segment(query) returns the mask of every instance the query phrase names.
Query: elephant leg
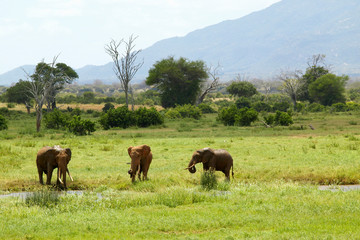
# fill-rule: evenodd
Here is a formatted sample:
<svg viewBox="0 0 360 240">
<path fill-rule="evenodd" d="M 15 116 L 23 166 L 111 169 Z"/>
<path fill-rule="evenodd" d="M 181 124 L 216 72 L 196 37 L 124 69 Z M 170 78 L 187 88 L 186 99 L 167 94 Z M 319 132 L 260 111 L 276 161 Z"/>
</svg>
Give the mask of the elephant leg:
<svg viewBox="0 0 360 240">
<path fill-rule="evenodd" d="M 38 169 L 39 179 L 40 184 L 44 184 L 43 181 L 43 171 L 40 169 Z"/>
<path fill-rule="evenodd" d="M 58 175 L 59 177 L 59 167 L 57 170 L 57 175 L 55 176 L 57 176 L 56 180 L 57 178 L 56 185 L 59 186 L 60 186 L 60 183 Z"/>
<path fill-rule="evenodd" d="M 51 181 L 53 170 L 53 168 L 49 167 L 47 173 L 47 179 L 46 183 L 47 185 L 51 185 Z"/>
</svg>

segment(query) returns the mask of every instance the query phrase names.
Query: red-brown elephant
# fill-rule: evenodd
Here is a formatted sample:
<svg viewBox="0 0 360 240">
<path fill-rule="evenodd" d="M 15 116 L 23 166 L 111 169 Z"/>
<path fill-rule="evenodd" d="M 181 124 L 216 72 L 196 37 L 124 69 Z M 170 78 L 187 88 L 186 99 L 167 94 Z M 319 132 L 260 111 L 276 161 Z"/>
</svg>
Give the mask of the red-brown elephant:
<svg viewBox="0 0 360 240">
<path fill-rule="evenodd" d="M 138 146 L 134 146 L 136 147 L 130 146 L 128 149 L 128 153 L 131 159 L 131 167 L 129 171 L 128 172 L 133 183 L 135 179 L 137 173 L 138 175 L 139 180 L 141 180 L 141 172 L 143 173 L 143 177 L 142 180 L 146 180 L 149 167 L 152 161 L 152 156 L 151 149 L 149 146 L 145 145 L 142 145 Z"/>
<path fill-rule="evenodd" d="M 37 154 L 36 162 L 38 170 L 39 178 L 39 182 L 43 185 L 43 173 L 47 174 L 47 179 L 46 184 L 50 186 L 53 170 L 58 167 L 57 176 L 57 184 L 59 187 L 61 182 L 66 190 L 66 172 L 68 173 L 71 180 L 73 181 L 67 166 L 71 158 L 71 151 L 69 147 L 64 149 L 58 146 L 51 147 L 47 146 L 40 149 Z M 63 180 L 60 179 L 62 174 Z"/>
<path fill-rule="evenodd" d="M 225 175 L 228 180 L 230 180 L 230 169 L 232 169 L 232 176 L 234 176 L 233 169 L 233 160 L 231 156 L 226 150 L 220 149 L 219 150 L 215 149 L 207 148 L 203 148 L 205 149 L 201 149 L 194 152 L 192 157 L 186 169 L 188 169 L 190 173 L 195 173 L 196 171 L 195 164 L 202 162 L 204 171 L 210 170 L 215 171 L 222 171 Z"/>
</svg>

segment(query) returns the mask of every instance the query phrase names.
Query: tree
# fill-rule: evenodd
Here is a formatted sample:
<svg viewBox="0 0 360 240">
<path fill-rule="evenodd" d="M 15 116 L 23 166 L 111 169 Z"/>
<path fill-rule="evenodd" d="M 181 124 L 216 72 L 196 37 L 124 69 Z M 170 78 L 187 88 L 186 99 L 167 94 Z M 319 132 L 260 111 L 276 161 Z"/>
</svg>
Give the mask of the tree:
<svg viewBox="0 0 360 240">
<path fill-rule="evenodd" d="M 344 97 L 346 83 L 349 79 L 348 76 L 342 75 L 344 76 L 337 76 L 334 74 L 329 73 L 320 77 L 313 82 L 309 86 L 309 96 L 317 102 L 325 106 L 329 106 L 335 103 L 341 102 L 345 102 L 345 95 Z"/>
<path fill-rule="evenodd" d="M 29 81 L 25 81 L 20 79 L 15 85 L 7 89 L 5 94 L 5 98 L 7 102 L 11 102 L 25 104 L 29 104 L 31 99 L 29 95 L 29 94 L 28 90 L 30 86 L 30 82 Z"/>
<path fill-rule="evenodd" d="M 61 89 L 65 83 L 71 83 L 74 79 L 78 77 L 75 71 L 74 71 L 64 63 L 56 63 L 57 59 L 57 55 L 50 64 L 42 62 L 37 64 L 34 74 L 30 75 L 26 73 L 30 83 L 29 90 L 28 88 L 29 95 L 33 97 L 35 101 L 36 119 L 36 127 L 39 133 L 41 124 L 42 116 L 42 108 L 46 100 L 48 103 L 48 109 L 50 109 L 50 103 L 54 107 L 56 93 Z"/>
<path fill-rule="evenodd" d="M 126 106 L 130 105 L 129 104 L 128 96 L 131 86 L 129 86 L 130 82 L 133 78 L 137 72 L 143 65 L 143 61 L 136 64 L 137 57 L 141 50 L 134 50 L 135 46 L 134 41 L 138 38 L 131 35 L 126 43 L 123 39 L 118 42 L 112 39 L 109 44 L 105 46 L 106 53 L 110 55 L 114 63 L 113 70 L 120 82 L 122 90 L 125 92 Z M 119 51 L 119 48 L 123 42 L 125 45 L 125 52 L 121 55 Z"/>
<path fill-rule="evenodd" d="M 325 59 L 326 55 L 322 54 L 316 54 L 318 55 L 313 55 L 311 59 L 307 62 L 308 67 L 306 70 L 305 74 L 302 76 L 303 84 L 301 88 L 300 93 L 298 97 L 299 100 L 308 100 L 312 102 L 314 100 L 310 98 L 309 91 L 309 85 L 314 82 L 314 81 L 320 77 L 329 73 L 330 73 L 330 67 L 325 64 Z"/>
<path fill-rule="evenodd" d="M 302 74 L 300 70 L 296 70 L 294 71 L 282 71 L 278 77 L 281 82 L 283 83 L 281 88 L 284 93 L 289 96 L 292 101 L 294 108 L 295 109 L 296 109 L 297 101 L 299 95 L 303 89 L 304 82 L 302 78 Z"/>
<path fill-rule="evenodd" d="M 201 83 L 205 81 L 208 76 L 205 64 L 203 61 L 190 61 L 182 57 L 177 60 L 170 56 L 169 58 L 156 62 L 153 67 L 149 71 L 149 75 L 146 80 L 146 85 L 154 85 L 160 92 L 161 103 L 164 108 L 173 107 L 176 105 L 195 104 L 198 96 L 199 96 Z"/>
<path fill-rule="evenodd" d="M 39 62 L 36 67 L 35 72 L 31 77 L 36 81 L 44 81 L 48 82 L 47 86 L 48 90 L 47 91 L 48 93 L 45 99 L 48 111 L 52 109 L 56 108 L 56 103 L 55 98 L 58 92 L 63 89 L 65 84 L 71 84 L 74 80 L 78 78 L 78 74 L 69 66 L 64 63 L 54 63 L 48 64 L 44 62 Z M 53 58 L 56 62 L 57 57 Z"/>
<path fill-rule="evenodd" d="M 245 81 L 234 81 L 225 89 L 232 95 L 240 97 L 250 97 L 256 94 L 257 92 L 257 91 L 255 87 L 252 83 Z"/>
<path fill-rule="evenodd" d="M 205 98 L 207 94 L 208 94 L 216 90 L 216 88 L 220 85 L 219 81 L 219 77 L 218 77 L 220 65 L 218 63 L 217 67 L 211 67 L 207 68 L 207 72 L 210 77 L 210 78 L 207 82 L 206 87 L 205 85 L 201 88 L 203 89 L 202 92 L 197 101 L 197 105 L 201 104 Z"/>
</svg>

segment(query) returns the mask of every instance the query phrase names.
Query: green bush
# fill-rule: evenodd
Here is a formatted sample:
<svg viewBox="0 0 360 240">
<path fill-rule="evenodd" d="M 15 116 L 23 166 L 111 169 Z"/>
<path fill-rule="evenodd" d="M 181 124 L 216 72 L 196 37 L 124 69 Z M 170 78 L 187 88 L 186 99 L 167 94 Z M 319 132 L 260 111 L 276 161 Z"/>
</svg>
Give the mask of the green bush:
<svg viewBox="0 0 360 240">
<path fill-rule="evenodd" d="M 250 108 L 251 103 L 249 99 L 245 97 L 242 97 L 238 98 L 235 102 L 235 104 L 238 109 L 244 108 L 247 107 L 245 108 Z"/>
<path fill-rule="evenodd" d="M 189 118 L 200 119 L 202 114 L 201 115 L 201 110 L 197 107 L 193 105 L 189 104 L 186 104 L 181 106 L 179 105 L 174 108 L 180 113 L 180 114 L 182 118 Z"/>
<path fill-rule="evenodd" d="M 95 122 L 93 122 L 90 120 L 82 120 L 80 116 L 73 116 L 73 118 L 70 122 L 69 120 L 68 127 L 69 131 L 77 135 L 90 135 L 92 131 L 93 133 L 95 130 Z"/>
<path fill-rule="evenodd" d="M 251 108 L 247 108 L 237 109 L 238 108 L 234 105 L 228 108 L 224 108 L 220 111 L 218 115 L 217 120 L 221 122 L 226 126 L 231 126 L 235 125 L 240 126 L 250 126 L 252 122 L 256 121 L 258 118 L 258 112 Z"/>
<path fill-rule="evenodd" d="M 103 106 L 102 111 L 106 113 L 109 109 L 114 109 L 115 107 L 112 103 L 108 102 L 109 103 L 105 103 L 104 108 Z"/>
<path fill-rule="evenodd" d="M 347 102 L 346 105 L 347 105 L 347 109 L 350 111 L 359 111 L 360 109 L 360 104 L 352 102 Z"/>
<path fill-rule="evenodd" d="M 80 116 L 82 112 L 80 109 L 81 108 L 76 107 L 78 108 L 72 109 L 71 114 L 73 116 Z"/>
<path fill-rule="evenodd" d="M 235 125 L 240 126 L 250 126 L 252 122 L 256 121 L 258 118 L 258 112 L 253 109 L 245 107 L 246 108 L 239 109 L 238 114 L 236 114 L 235 119 Z"/>
<path fill-rule="evenodd" d="M 335 103 L 331 105 L 332 110 L 335 112 L 344 112 L 348 111 L 348 108 L 346 104 L 344 103 Z"/>
<path fill-rule="evenodd" d="M 307 111 L 312 112 L 321 112 L 325 110 L 325 106 L 322 105 L 318 103 L 313 102 L 315 103 L 308 104 L 310 105 L 307 107 Z"/>
<path fill-rule="evenodd" d="M 290 107 L 290 103 L 286 101 L 281 101 L 283 102 L 277 102 L 273 104 L 273 111 L 277 111 L 286 112 Z"/>
<path fill-rule="evenodd" d="M 167 118 L 172 119 L 177 119 L 181 118 L 181 114 L 176 110 L 174 109 L 171 109 L 167 110 L 164 116 Z"/>
<path fill-rule="evenodd" d="M 165 117 L 168 118 L 172 119 L 181 118 L 187 118 L 200 119 L 202 114 L 200 108 L 190 104 L 187 104 L 183 105 L 178 105 L 174 108 L 169 108 L 165 114 Z"/>
<path fill-rule="evenodd" d="M 116 127 L 125 128 L 132 126 L 147 127 L 153 125 L 159 125 L 163 123 L 163 118 L 161 114 L 154 108 L 147 109 L 145 108 L 140 108 L 135 111 L 131 111 L 125 106 L 114 109 L 109 109 L 107 113 L 102 115 L 99 121 L 102 126 L 105 130 Z"/>
<path fill-rule="evenodd" d="M 266 124 L 271 126 L 272 125 L 274 124 L 275 120 L 275 115 L 273 114 L 268 114 L 268 115 L 263 117 Z"/>
<path fill-rule="evenodd" d="M 45 114 L 44 117 L 44 123 L 46 128 L 51 129 L 59 129 L 67 126 L 69 119 L 69 115 L 62 113 L 60 110 L 56 109 L 52 110 L 54 111 Z"/>
<path fill-rule="evenodd" d="M 0 130 L 4 130 L 9 128 L 8 127 L 6 119 L 1 115 L 0 116 Z"/>
<path fill-rule="evenodd" d="M 235 123 L 235 117 L 238 111 L 238 110 L 235 105 L 229 106 L 231 107 L 221 109 L 218 115 L 217 120 L 221 122 L 226 126 L 233 126 Z"/>
<path fill-rule="evenodd" d="M 123 106 L 115 109 L 109 109 L 107 113 L 102 116 L 101 116 L 99 121 L 102 126 L 105 130 L 116 127 L 125 128 L 136 125 L 136 119 L 133 113 L 129 110 L 127 106 Z"/>
<path fill-rule="evenodd" d="M 198 107 L 201 111 L 203 114 L 209 113 L 213 113 L 217 112 L 208 104 L 202 103 L 198 105 Z"/>
<path fill-rule="evenodd" d="M 200 184 L 202 188 L 208 191 L 217 188 L 217 181 L 216 176 L 213 171 L 206 171 L 202 173 L 201 177 Z"/>
<path fill-rule="evenodd" d="M 144 106 L 143 108 L 139 108 L 139 109 L 135 111 L 136 121 L 137 126 L 142 127 L 147 127 L 153 125 L 158 125 L 163 124 L 164 120 L 163 121 L 163 116 L 154 108 L 146 109 Z"/>
<path fill-rule="evenodd" d="M 290 114 L 286 112 L 276 111 L 275 118 L 275 123 L 278 125 L 284 126 L 288 126 L 292 124 L 293 124 L 293 122 L 292 118 Z"/>
<path fill-rule="evenodd" d="M 252 108 L 259 112 L 263 112 L 262 111 L 266 112 L 270 112 L 271 110 L 271 106 L 269 104 L 262 101 L 257 101 L 259 102 L 255 102 L 252 106 Z"/>
</svg>

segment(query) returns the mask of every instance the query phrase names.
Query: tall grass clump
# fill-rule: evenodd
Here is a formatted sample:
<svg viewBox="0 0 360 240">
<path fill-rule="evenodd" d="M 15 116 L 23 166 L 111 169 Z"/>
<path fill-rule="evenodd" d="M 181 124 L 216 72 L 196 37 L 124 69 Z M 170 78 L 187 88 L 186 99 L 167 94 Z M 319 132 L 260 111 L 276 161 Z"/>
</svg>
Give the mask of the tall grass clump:
<svg viewBox="0 0 360 240">
<path fill-rule="evenodd" d="M 208 191 L 217 188 L 217 181 L 216 176 L 213 171 L 206 171 L 202 173 L 200 181 L 200 184 L 202 188 Z"/>
<path fill-rule="evenodd" d="M 30 206 L 51 207 L 57 205 L 59 202 L 59 193 L 52 191 L 39 191 L 29 195 L 25 198 L 25 203 L 29 206 Z"/>
</svg>

